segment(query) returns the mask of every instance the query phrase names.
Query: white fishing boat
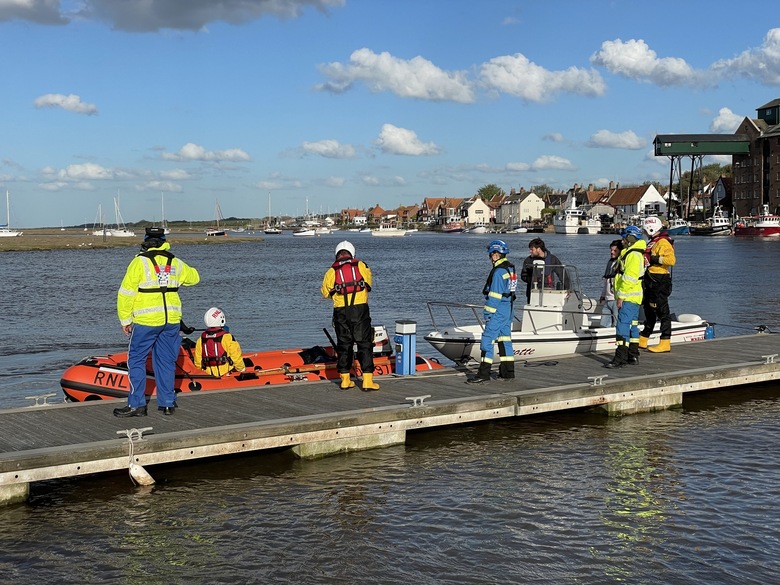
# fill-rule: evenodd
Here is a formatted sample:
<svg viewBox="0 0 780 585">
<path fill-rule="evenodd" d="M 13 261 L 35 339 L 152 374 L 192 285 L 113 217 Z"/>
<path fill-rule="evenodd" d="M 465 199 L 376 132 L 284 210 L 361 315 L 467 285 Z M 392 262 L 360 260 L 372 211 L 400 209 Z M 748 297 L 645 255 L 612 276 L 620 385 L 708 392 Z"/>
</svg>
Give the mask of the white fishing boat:
<svg viewBox="0 0 780 585">
<path fill-rule="evenodd" d="M 222 214 L 220 205 L 218 200 L 216 200 L 215 209 L 215 225 L 210 227 L 206 229 L 206 237 L 223 237 L 227 236 L 226 230 L 220 226 L 220 222 L 224 219 Z"/>
<path fill-rule="evenodd" d="M 0 237 L 13 237 L 20 236 L 24 233 L 18 230 L 14 230 L 10 228 L 10 195 L 8 189 L 6 192 L 6 211 L 7 219 L 6 224 L 0 226 Z"/>
<path fill-rule="evenodd" d="M 327 227 L 322 226 L 320 227 L 316 227 L 315 230 L 315 235 L 327 235 L 331 233 L 331 229 Z"/>
<path fill-rule="evenodd" d="M 487 227 L 484 225 L 478 224 L 480 225 L 475 225 L 465 230 L 464 229 L 464 233 L 474 234 L 478 234 L 479 235 L 487 233 Z"/>
<path fill-rule="evenodd" d="M 371 236 L 382 237 L 402 237 L 406 235 L 407 231 L 399 228 L 393 224 L 389 223 L 380 224 L 379 228 L 371 232 Z"/>
<path fill-rule="evenodd" d="M 720 206 L 716 206 L 713 210 L 712 216 L 707 218 L 705 224 L 690 227 L 690 235 L 695 236 L 727 236 L 732 234 L 732 226 L 730 220 Z"/>
<path fill-rule="evenodd" d="M 516 360 L 546 358 L 582 353 L 614 351 L 616 340 L 615 327 L 601 327 L 601 307 L 597 301 L 582 294 L 576 268 L 572 266 L 548 267 L 566 270 L 567 277 L 561 289 L 543 287 L 531 289 L 530 302 L 522 308 L 522 317 L 513 319 L 511 339 Z M 447 358 L 459 364 L 481 360 L 480 341 L 484 330 L 483 305 L 476 305 L 446 302 L 429 302 L 428 307 L 434 330 L 423 338 Z M 682 314 L 673 318 L 671 344 L 704 340 L 714 335 L 714 327 L 696 314 Z M 657 323 L 648 345 L 655 345 L 660 339 L 660 324 Z"/>
<path fill-rule="evenodd" d="M 553 218 L 554 230 L 556 234 L 598 234 L 601 230 L 601 221 L 597 218 L 589 217 L 587 211 L 581 207 L 577 207 L 575 197 L 570 194 L 567 198 L 565 208 Z"/>
</svg>

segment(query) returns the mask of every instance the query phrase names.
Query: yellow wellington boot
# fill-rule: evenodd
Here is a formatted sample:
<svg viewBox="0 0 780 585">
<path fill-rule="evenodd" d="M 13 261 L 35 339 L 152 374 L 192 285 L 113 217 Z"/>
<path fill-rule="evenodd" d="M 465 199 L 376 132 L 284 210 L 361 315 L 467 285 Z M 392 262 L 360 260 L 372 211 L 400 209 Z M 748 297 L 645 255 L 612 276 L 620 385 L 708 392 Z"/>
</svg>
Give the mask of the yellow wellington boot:
<svg viewBox="0 0 780 585">
<path fill-rule="evenodd" d="M 647 349 L 648 345 L 649 337 L 640 336 L 639 341 L 639 345 L 637 346 L 641 349 Z"/>
<path fill-rule="evenodd" d="M 670 339 L 661 339 L 657 345 L 646 348 L 651 352 L 656 353 L 670 352 Z"/>
<path fill-rule="evenodd" d="M 349 389 L 355 387 L 355 383 L 351 381 L 349 373 L 340 373 L 341 382 L 340 387 L 342 389 Z"/>
<path fill-rule="evenodd" d="M 373 374 L 368 373 L 364 373 L 362 377 L 362 391 L 372 391 L 379 390 L 380 386 L 373 381 Z"/>
</svg>

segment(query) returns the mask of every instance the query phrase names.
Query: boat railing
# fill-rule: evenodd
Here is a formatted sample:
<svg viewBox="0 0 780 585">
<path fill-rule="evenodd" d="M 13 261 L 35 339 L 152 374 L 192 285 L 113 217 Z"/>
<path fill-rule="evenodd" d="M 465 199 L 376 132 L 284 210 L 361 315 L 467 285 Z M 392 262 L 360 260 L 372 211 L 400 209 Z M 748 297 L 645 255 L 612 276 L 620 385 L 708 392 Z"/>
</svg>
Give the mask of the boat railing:
<svg viewBox="0 0 780 585">
<path fill-rule="evenodd" d="M 546 264 L 540 260 L 535 262 L 531 268 L 531 272 L 523 282 L 527 283 L 529 278 L 531 283 L 531 298 L 528 304 L 539 306 L 545 306 L 545 291 L 556 291 L 559 297 L 561 290 L 574 296 L 578 302 L 578 308 L 587 312 L 594 308 L 594 301 L 583 294 L 578 270 L 575 266 L 562 264 L 558 265 Z"/>
<path fill-rule="evenodd" d="M 446 301 L 428 301 L 427 305 L 432 324 L 434 330 L 439 331 L 444 328 L 451 327 L 459 327 L 472 326 L 478 324 L 483 331 L 485 324 L 482 315 L 485 305 L 480 305 Z M 440 327 L 443 317 L 442 312 L 446 316 L 447 324 Z M 519 318 L 513 314 L 514 321 L 520 322 Z M 440 318 L 437 323 L 437 313 Z"/>
</svg>

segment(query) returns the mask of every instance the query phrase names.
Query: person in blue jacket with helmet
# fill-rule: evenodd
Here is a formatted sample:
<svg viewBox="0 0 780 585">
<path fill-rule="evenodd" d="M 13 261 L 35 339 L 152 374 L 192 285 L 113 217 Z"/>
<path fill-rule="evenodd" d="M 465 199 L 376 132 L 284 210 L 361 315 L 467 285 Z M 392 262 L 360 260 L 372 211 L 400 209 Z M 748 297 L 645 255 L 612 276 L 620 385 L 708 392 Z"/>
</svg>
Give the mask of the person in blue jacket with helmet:
<svg viewBox="0 0 780 585">
<path fill-rule="evenodd" d="M 505 258 L 509 251 L 507 244 L 501 240 L 494 240 L 487 247 L 488 254 L 492 267 L 483 290 L 486 300 L 483 312 L 485 327 L 480 341 L 481 361 L 477 374 L 468 380 L 469 383 L 482 383 L 490 381 L 490 373 L 494 359 L 493 343 L 498 343 L 500 360 L 499 377 L 506 380 L 514 378 L 514 357 L 511 338 L 511 327 L 513 315 L 513 304 L 515 297 L 517 282 L 515 267 Z"/>
</svg>

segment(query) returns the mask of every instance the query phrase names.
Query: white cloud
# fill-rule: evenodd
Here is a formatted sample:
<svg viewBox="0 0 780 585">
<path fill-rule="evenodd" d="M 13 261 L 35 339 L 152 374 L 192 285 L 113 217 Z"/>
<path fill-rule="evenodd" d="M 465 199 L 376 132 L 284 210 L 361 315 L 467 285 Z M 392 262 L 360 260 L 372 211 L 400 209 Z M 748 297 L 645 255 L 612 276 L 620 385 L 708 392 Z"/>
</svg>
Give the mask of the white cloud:
<svg viewBox="0 0 780 585">
<path fill-rule="evenodd" d="M 181 169 L 173 169 L 169 170 L 160 172 L 160 178 L 168 180 L 176 181 L 187 180 L 191 180 L 193 177 L 191 173 L 185 170 Z"/>
<path fill-rule="evenodd" d="M 546 134 L 543 138 L 544 141 L 548 141 L 552 142 L 561 143 L 565 141 L 564 136 L 560 133 L 555 132 L 557 133 L 552 133 Z"/>
<path fill-rule="evenodd" d="M 179 184 L 168 181 L 150 181 L 141 185 L 136 185 L 136 191 L 153 191 L 157 192 L 161 191 L 166 192 L 182 192 L 183 188 Z"/>
<path fill-rule="evenodd" d="M 363 184 L 364 184 L 368 186 L 378 186 L 380 183 L 380 179 L 375 176 L 369 175 L 365 175 L 361 177 Z"/>
<path fill-rule="evenodd" d="M 724 76 L 735 77 L 747 77 L 769 85 L 780 85 L 780 28 L 769 29 L 766 35 L 762 47 L 745 51 L 735 58 L 719 60 L 712 65 L 713 70 Z"/>
<path fill-rule="evenodd" d="M 576 170 L 570 161 L 561 157 L 553 155 L 544 155 L 537 158 L 532 164 L 533 170 Z"/>
<path fill-rule="evenodd" d="M 352 52 L 349 64 L 335 63 L 324 64 L 319 66 L 321 73 L 330 80 L 325 83 L 317 85 L 315 89 L 339 93 L 350 90 L 356 82 L 362 82 L 374 93 L 389 91 L 401 97 L 435 101 L 452 101 L 462 103 L 472 103 L 475 99 L 472 83 L 467 79 L 465 72 L 447 72 L 437 67 L 429 61 L 418 56 L 410 60 L 399 59 L 386 52 L 377 54 L 366 47 Z"/>
<path fill-rule="evenodd" d="M 593 148 L 610 148 L 634 150 L 642 149 L 646 146 L 647 141 L 639 137 L 632 131 L 626 131 L 621 133 L 617 133 L 606 130 L 600 130 L 593 134 L 586 145 Z"/>
<path fill-rule="evenodd" d="M 343 159 L 354 158 L 356 154 L 356 150 L 353 145 L 341 144 L 335 140 L 323 140 L 315 142 L 304 142 L 302 146 L 303 153 L 312 154 L 321 156 L 325 158 L 338 159 Z"/>
<path fill-rule="evenodd" d="M 346 179 L 343 177 L 331 176 L 326 178 L 325 184 L 330 187 L 342 187 L 346 183 Z"/>
<path fill-rule="evenodd" d="M 735 132 L 745 117 L 734 113 L 728 107 L 723 107 L 718 111 L 718 115 L 714 118 L 710 125 L 710 131 L 714 133 L 719 133 L 730 134 Z"/>
<path fill-rule="evenodd" d="M 440 149 L 432 142 L 426 144 L 420 141 L 415 132 L 410 130 L 397 127 L 391 124 L 384 124 L 382 128 L 379 136 L 374 142 L 384 153 L 414 156 L 418 156 L 435 155 L 440 154 Z"/>
<path fill-rule="evenodd" d="M 480 67 L 480 82 L 489 90 L 503 92 L 520 98 L 528 102 L 542 103 L 551 101 L 561 93 L 568 93 L 589 96 L 602 96 L 606 90 L 606 86 L 598 71 L 571 67 L 562 71 L 549 71 L 529 61 L 524 55 L 518 53 L 511 56 L 502 56 L 494 58 Z"/>
<path fill-rule="evenodd" d="M 60 13 L 60 0 L 0 0 L 0 22 L 6 21 L 17 20 L 29 21 L 37 24 L 48 25 L 62 25 L 68 23 L 68 19 L 64 17 Z"/>
<path fill-rule="evenodd" d="M 162 158 L 166 160 L 179 161 L 230 162 L 244 162 L 252 160 L 247 153 L 241 149 L 231 149 L 220 151 L 208 151 L 201 146 L 191 143 L 187 143 L 176 153 L 163 153 Z"/>
<path fill-rule="evenodd" d="M 39 109 L 44 108 L 58 108 L 77 113 L 89 115 L 95 115 L 99 112 L 96 105 L 82 102 L 80 96 L 72 94 L 67 95 L 61 94 L 47 94 L 34 99 L 34 106 Z"/>
<path fill-rule="evenodd" d="M 77 181 L 90 180 L 110 180 L 118 178 L 115 171 L 94 163 L 86 163 L 80 164 L 70 165 L 56 172 L 57 177 L 63 180 Z"/>
<path fill-rule="evenodd" d="M 592 55 L 590 60 L 592 64 L 604 67 L 613 74 L 640 81 L 652 83 L 663 87 L 672 86 L 701 86 L 704 82 L 704 75 L 690 67 L 684 59 L 670 57 L 658 58 L 656 52 L 649 48 L 645 41 L 632 39 L 625 42 L 620 39 L 610 41 L 604 41 L 600 50 Z"/>
<path fill-rule="evenodd" d="M 521 172 L 525 171 L 530 170 L 530 165 L 526 163 L 520 162 L 511 162 L 506 164 L 506 169 L 511 172 Z"/>
</svg>

